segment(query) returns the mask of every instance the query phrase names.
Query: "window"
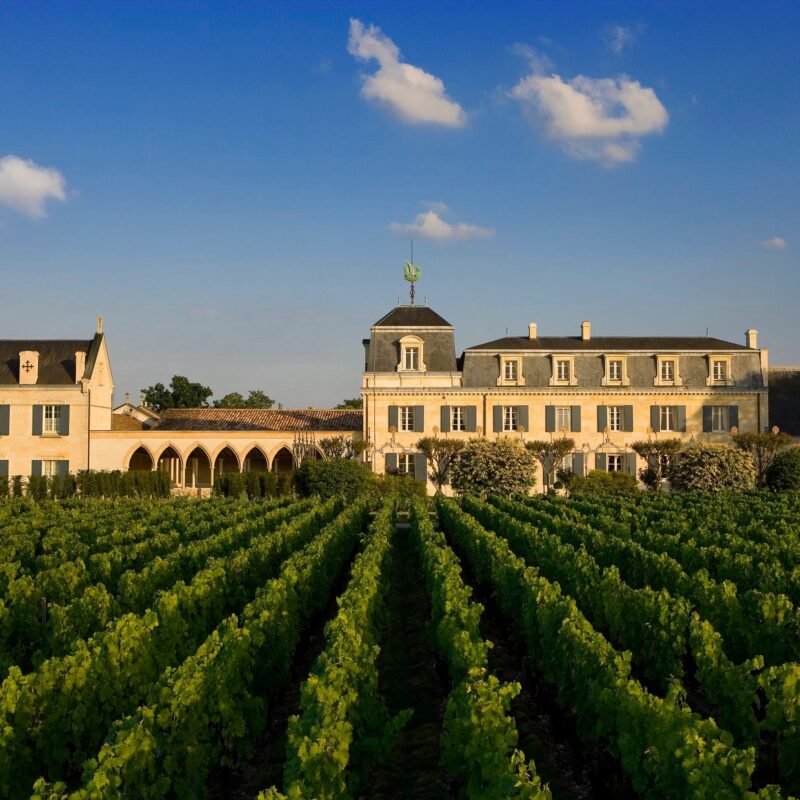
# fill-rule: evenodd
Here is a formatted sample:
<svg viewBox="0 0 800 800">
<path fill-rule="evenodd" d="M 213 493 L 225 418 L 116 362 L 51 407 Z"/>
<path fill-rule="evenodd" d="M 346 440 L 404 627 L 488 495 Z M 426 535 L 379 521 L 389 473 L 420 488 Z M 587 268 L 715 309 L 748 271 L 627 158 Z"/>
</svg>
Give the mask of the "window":
<svg viewBox="0 0 800 800">
<path fill-rule="evenodd" d="M 557 380 L 562 381 L 570 381 L 570 360 L 557 360 Z"/>
<path fill-rule="evenodd" d="M 660 364 L 660 370 L 661 368 L 660 377 L 661 381 L 666 382 L 673 382 L 675 379 L 675 364 L 674 360 L 663 360 Z"/>
<path fill-rule="evenodd" d="M 404 432 L 415 431 L 414 406 L 404 406 L 399 408 L 399 420 L 400 424 L 399 429 Z"/>
<path fill-rule="evenodd" d="M 459 406 L 453 406 L 450 410 L 450 427 L 451 431 L 466 431 L 466 416 L 464 412 L 464 408 Z"/>
<path fill-rule="evenodd" d="M 660 476 L 665 479 L 668 475 L 669 469 L 671 465 L 670 460 L 670 456 L 662 454 L 659 457 L 658 467 L 659 467 L 658 471 Z"/>
<path fill-rule="evenodd" d="M 712 369 L 713 379 L 715 381 L 727 381 L 727 375 L 726 362 L 721 360 L 714 360 Z"/>
<path fill-rule="evenodd" d="M 514 406 L 505 406 L 503 409 L 503 431 L 514 431 L 518 430 L 518 409 Z"/>
<path fill-rule="evenodd" d="M 622 360 L 610 360 L 609 363 L 609 377 L 608 375 L 610 381 L 622 381 Z"/>
<path fill-rule="evenodd" d="M 615 472 L 622 471 L 622 455 L 618 454 L 609 454 L 607 460 L 607 472 Z"/>
<path fill-rule="evenodd" d="M 42 466 L 42 475 L 46 477 L 52 477 L 58 474 L 58 460 L 44 460 L 41 462 Z"/>
<path fill-rule="evenodd" d="M 623 407 L 619 406 L 608 406 L 608 425 L 610 430 L 619 432 L 623 430 Z"/>
<path fill-rule="evenodd" d="M 419 347 L 406 347 L 403 352 L 404 352 L 403 366 L 405 370 L 419 370 L 419 354 L 420 352 Z"/>
<path fill-rule="evenodd" d="M 398 455 L 398 474 L 413 475 L 415 474 L 413 454 L 405 453 Z"/>
<path fill-rule="evenodd" d="M 516 381 L 518 378 L 518 362 L 513 360 L 506 360 L 504 363 L 504 380 L 509 381 Z"/>
<path fill-rule="evenodd" d="M 572 430 L 572 411 L 571 407 L 556 407 L 555 414 L 556 430 L 559 431 L 565 430 L 570 431 Z"/>
<path fill-rule="evenodd" d="M 43 422 L 43 433 L 48 434 L 58 434 L 60 431 L 61 409 L 60 405 L 44 405 Z"/>
<path fill-rule="evenodd" d="M 656 375 L 654 381 L 654 386 L 681 386 L 683 382 L 680 372 L 680 360 L 677 355 L 669 354 L 664 355 L 656 354 Z"/>
<path fill-rule="evenodd" d="M 729 423 L 729 410 L 727 406 L 712 406 L 712 432 L 727 432 L 730 426 Z"/>
<path fill-rule="evenodd" d="M 569 453 L 562 458 L 560 463 L 557 468 L 561 470 L 573 472 L 574 470 L 574 453 Z"/>
<path fill-rule="evenodd" d="M 673 407 L 669 406 L 661 406 L 659 412 L 659 422 L 661 431 L 675 431 L 675 411 Z"/>
</svg>

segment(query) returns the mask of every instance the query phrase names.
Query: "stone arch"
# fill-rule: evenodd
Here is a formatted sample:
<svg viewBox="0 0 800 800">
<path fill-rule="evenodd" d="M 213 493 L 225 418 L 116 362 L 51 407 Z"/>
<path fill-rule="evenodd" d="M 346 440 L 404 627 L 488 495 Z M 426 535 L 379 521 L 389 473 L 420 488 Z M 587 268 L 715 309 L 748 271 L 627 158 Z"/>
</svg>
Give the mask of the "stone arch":
<svg viewBox="0 0 800 800">
<path fill-rule="evenodd" d="M 283 472 L 293 470 L 295 466 L 295 460 L 292 452 L 288 445 L 282 445 L 274 451 L 271 461 L 271 465 L 272 471 L 279 472 Z"/>
<path fill-rule="evenodd" d="M 267 454 L 261 446 L 254 442 L 243 449 L 240 460 L 242 467 L 242 471 L 263 472 L 269 471 L 271 462 Z"/>
<path fill-rule="evenodd" d="M 233 448 L 228 443 L 217 448 L 212 457 L 212 462 L 214 466 L 214 477 L 227 473 L 241 471 L 241 466 L 238 455 Z"/>
<path fill-rule="evenodd" d="M 166 443 L 157 452 L 155 458 L 157 470 L 168 473 L 172 486 L 183 486 L 183 459 L 178 449 L 170 443 Z"/>
<path fill-rule="evenodd" d="M 155 467 L 156 462 L 149 448 L 142 443 L 130 449 L 123 462 L 125 464 L 128 471 L 152 471 Z"/>
<path fill-rule="evenodd" d="M 208 488 L 212 486 L 212 464 L 211 457 L 207 449 L 201 443 L 196 443 L 187 450 L 184 458 L 185 486 L 189 488 Z"/>
</svg>

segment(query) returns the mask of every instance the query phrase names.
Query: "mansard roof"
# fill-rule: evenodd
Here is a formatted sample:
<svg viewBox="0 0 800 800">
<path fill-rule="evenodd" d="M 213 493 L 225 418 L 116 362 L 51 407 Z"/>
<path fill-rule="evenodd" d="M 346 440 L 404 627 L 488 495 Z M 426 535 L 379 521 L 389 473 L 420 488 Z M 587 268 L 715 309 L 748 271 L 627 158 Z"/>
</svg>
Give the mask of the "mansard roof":
<svg viewBox="0 0 800 800">
<path fill-rule="evenodd" d="M 353 432 L 362 430 L 362 411 L 358 409 L 242 409 L 192 408 L 188 409 L 170 409 L 165 411 L 152 430 L 169 431 L 187 430 L 206 431 L 300 431 Z"/>
<path fill-rule="evenodd" d="M 37 385 L 74 385 L 81 376 L 76 377 L 75 353 L 80 352 L 86 353 L 86 374 L 90 374 L 94 364 L 102 334 L 98 334 L 91 340 L 0 340 L 0 385 L 15 385 L 19 383 L 19 352 L 24 351 L 35 351 L 39 353 L 38 376 Z"/>
<path fill-rule="evenodd" d="M 594 336 L 584 341 L 580 336 L 570 337 L 539 337 L 533 340 L 526 336 L 520 337 L 511 337 L 507 336 L 499 339 L 467 348 L 466 352 L 483 350 L 500 351 L 522 350 L 553 351 L 651 351 L 655 352 L 670 351 L 695 351 L 706 352 L 740 350 L 749 350 L 746 346 L 711 337 L 651 337 L 622 336 L 598 337 Z"/>
<path fill-rule="evenodd" d="M 432 309 L 426 306 L 408 305 L 398 305 L 372 326 L 376 327 L 411 328 L 416 327 L 453 327 L 448 322 Z"/>
</svg>

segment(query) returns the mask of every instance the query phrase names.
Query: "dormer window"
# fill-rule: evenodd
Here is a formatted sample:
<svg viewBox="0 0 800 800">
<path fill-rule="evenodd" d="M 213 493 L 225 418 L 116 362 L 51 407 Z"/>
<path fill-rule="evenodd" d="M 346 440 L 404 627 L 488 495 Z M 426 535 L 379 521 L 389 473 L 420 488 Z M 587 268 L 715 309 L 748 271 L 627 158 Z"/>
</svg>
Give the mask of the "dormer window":
<svg viewBox="0 0 800 800">
<path fill-rule="evenodd" d="M 708 375 L 706 382 L 706 386 L 732 386 L 736 384 L 732 376 L 731 363 L 731 356 L 708 354 Z"/>
<path fill-rule="evenodd" d="M 518 378 L 518 363 L 514 360 L 506 360 L 504 363 L 504 380 L 509 381 L 516 381 Z"/>
<path fill-rule="evenodd" d="M 552 386 L 577 386 L 577 379 L 575 373 L 574 360 L 574 356 L 555 355 L 551 355 L 551 377 L 549 383 Z"/>
<path fill-rule="evenodd" d="M 605 369 L 603 378 L 601 382 L 602 386 L 630 386 L 630 382 L 627 372 L 627 356 L 614 354 L 615 355 L 603 355 Z"/>
<path fill-rule="evenodd" d="M 654 382 L 654 386 L 682 386 L 682 381 L 680 374 L 679 356 L 670 354 L 655 355 L 656 361 L 656 376 Z"/>
<path fill-rule="evenodd" d="M 570 370 L 570 362 L 567 360 L 557 360 L 557 380 L 569 382 L 571 373 Z"/>
<path fill-rule="evenodd" d="M 675 368 L 675 362 L 672 360 L 665 360 L 661 362 L 661 370 L 660 379 L 664 382 L 674 382 Z"/>
<path fill-rule="evenodd" d="M 403 355 L 404 369 L 409 370 L 419 370 L 419 362 L 420 348 L 415 346 L 409 346 L 404 348 Z"/>
<path fill-rule="evenodd" d="M 497 380 L 497 385 L 502 386 L 525 386 L 525 380 L 522 371 L 522 360 L 521 356 L 499 354 L 499 376 Z"/>
<path fill-rule="evenodd" d="M 712 368 L 713 380 L 716 381 L 725 381 L 727 378 L 726 362 L 721 360 L 714 360 Z"/>
<path fill-rule="evenodd" d="M 397 372 L 415 372 L 426 371 L 426 366 L 424 362 L 424 341 L 419 337 L 415 335 L 408 335 L 401 338 L 399 342 L 400 352 L 400 359 L 397 368 Z"/>
</svg>

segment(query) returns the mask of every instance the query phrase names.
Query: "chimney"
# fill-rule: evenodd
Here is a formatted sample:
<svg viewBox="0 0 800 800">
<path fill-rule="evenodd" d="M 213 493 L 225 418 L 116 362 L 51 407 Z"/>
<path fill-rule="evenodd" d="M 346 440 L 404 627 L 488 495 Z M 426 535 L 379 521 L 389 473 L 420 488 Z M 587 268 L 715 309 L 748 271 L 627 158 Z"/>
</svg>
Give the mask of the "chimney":
<svg viewBox="0 0 800 800">
<path fill-rule="evenodd" d="M 589 341 L 591 337 L 591 323 L 588 321 L 583 321 L 581 325 L 581 339 L 584 341 Z"/>
<path fill-rule="evenodd" d="M 758 335 L 758 330 L 750 328 L 745 332 L 746 340 L 746 346 L 751 349 L 758 349 L 757 339 Z"/>
<path fill-rule="evenodd" d="M 529 324 L 529 340 L 537 340 L 537 325 L 534 321 Z"/>
<path fill-rule="evenodd" d="M 38 365 L 39 353 L 36 351 L 20 351 L 19 356 L 19 385 L 33 385 L 37 383 L 38 379 Z"/>
<path fill-rule="evenodd" d="M 130 404 L 130 394 L 131 393 L 127 392 L 125 394 L 125 404 L 128 405 Z"/>
<path fill-rule="evenodd" d="M 102 316 L 98 316 L 97 319 L 97 334 L 102 334 L 103 332 L 103 327 L 104 317 Z"/>
<path fill-rule="evenodd" d="M 86 364 L 86 353 L 82 351 L 77 351 L 75 354 L 75 382 L 79 384 L 84 375 Z"/>
</svg>

